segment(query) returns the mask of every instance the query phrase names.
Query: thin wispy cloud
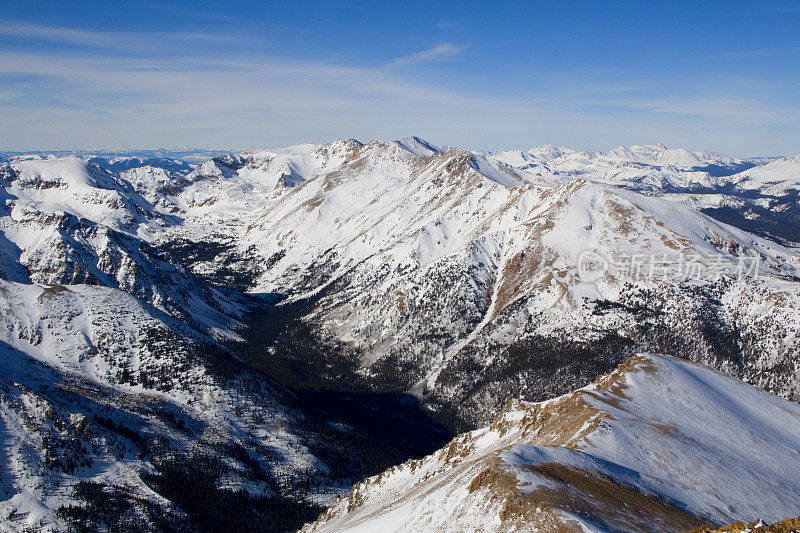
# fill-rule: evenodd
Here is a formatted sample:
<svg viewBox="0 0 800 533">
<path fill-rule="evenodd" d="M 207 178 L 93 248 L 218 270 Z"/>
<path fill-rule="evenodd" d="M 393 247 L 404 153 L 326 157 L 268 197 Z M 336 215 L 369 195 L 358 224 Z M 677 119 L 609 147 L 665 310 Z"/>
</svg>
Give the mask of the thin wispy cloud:
<svg viewBox="0 0 800 533">
<path fill-rule="evenodd" d="M 686 116 L 725 121 L 748 121 L 754 125 L 770 123 L 772 124 L 789 123 L 800 121 L 800 110 L 765 105 L 760 102 L 750 99 L 720 96 L 713 98 L 631 102 L 627 104 L 631 107 L 645 109 L 657 113 Z"/>
<path fill-rule="evenodd" d="M 124 2 L 122 3 L 143 9 L 151 9 L 159 11 L 164 11 L 192 17 L 208 18 L 215 20 L 220 20 L 237 23 L 237 24 L 252 23 L 254 19 L 239 15 L 235 15 L 231 13 L 224 14 L 216 13 L 208 13 L 200 10 L 183 8 L 167 4 L 163 2 Z"/>
<path fill-rule="evenodd" d="M 243 38 L 235 36 L 216 33 L 182 32 L 129 32 L 89 31 L 66 28 L 26 24 L 14 24 L 6 22 L 0 24 L 0 37 L 12 37 L 30 40 L 37 40 L 76 46 L 80 46 L 113 50 L 136 50 L 143 52 L 159 50 L 163 53 L 165 45 L 170 43 L 223 42 L 241 42 Z"/>
<path fill-rule="evenodd" d="M 427 63 L 451 60 L 463 52 L 463 48 L 452 43 L 443 43 L 424 50 L 394 59 L 387 64 L 387 68 L 411 67 Z"/>
</svg>

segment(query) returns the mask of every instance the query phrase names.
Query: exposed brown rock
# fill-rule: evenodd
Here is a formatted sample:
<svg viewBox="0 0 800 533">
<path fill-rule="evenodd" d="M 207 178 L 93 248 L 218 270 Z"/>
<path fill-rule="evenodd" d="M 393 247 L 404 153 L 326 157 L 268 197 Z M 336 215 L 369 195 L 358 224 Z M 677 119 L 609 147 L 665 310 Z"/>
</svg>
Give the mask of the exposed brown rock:
<svg viewBox="0 0 800 533">
<path fill-rule="evenodd" d="M 739 521 L 717 528 L 710 526 L 703 526 L 684 532 L 687 533 L 742 533 L 746 531 L 751 531 L 754 533 L 795 533 L 800 532 L 800 517 L 786 519 L 771 525 L 758 521 L 747 524 Z"/>
</svg>

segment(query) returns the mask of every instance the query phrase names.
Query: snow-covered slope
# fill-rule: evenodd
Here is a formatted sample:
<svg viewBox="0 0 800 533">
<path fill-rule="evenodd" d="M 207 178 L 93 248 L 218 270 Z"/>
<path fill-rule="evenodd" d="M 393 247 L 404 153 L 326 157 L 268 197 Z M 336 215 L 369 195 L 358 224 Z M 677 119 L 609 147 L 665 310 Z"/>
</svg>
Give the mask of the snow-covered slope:
<svg viewBox="0 0 800 533">
<path fill-rule="evenodd" d="M 66 284 L 85 283 L 122 289 L 203 333 L 223 333 L 233 325 L 232 318 L 241 314 L 242 308 L 236 299 L 198 281 L 180 265 L 172 262 L 149 244 L 155 235 L 179 221 L 174 216 L 163 214 L 125 179 L 133 170 L 118 176 L 82 159 L 71 157 L 50 159 L 31 158 L 13 161 L 0 176 L 0 186 L 6 199 L 0 210 L 0 243 L 5 243 L 4 263 L 12 263 L 0 272 L 0 277 L 10 280 L 49 284 Z M 154 181 L 136 181 L 137 188 L 146 190 L 160 182 Z"/>
<path fill-rule="evenodd" d="M 173 175 L 179 175 L 192 171 L 195 165 L 183 160 L 170 157 L 112 156 L 114 157 L 104 157 L 97 156 L 88 158 L 87 161 L 109 171 L 119 173 L 144 167 L 157 168 L 165 171 Z"/>
<path fill-rule="evenodd" d="M 682 149 L 670 149 L 660 145 L 620 147 L 607 152 L 580 152 L 548 146 L 527 150 L 489 153 L 490 157 L 521 169 L 537 169 L 567 180 L 579 177 L 623 187 L 652 195 L 669 195 L 672 200 L 686 203 L 700 209 L 723 221 L 762 235 L 795 243 L 800 242 L 800 234 L 797 230 L 800 215 L 795 207 L 797 190 L 800 185 L 800 164 L 797 156 L 765 158 L 737 159 L 706 151 L 692 152 Z"/>
<path fill-rule="evenodd" d="M 349 496 L 334 504 L 315 524 L 306 526 L 305 531 L 677 531 L 706 523 L 722 524 L 742 519 L 776 521 L 795 514 L 800 503 L 800 407 L 704 367 L 665 356 L 638 355 L 589 386 L 550 401 L 533 404 L 513 401 L 492 425 L 460 436 L 440 451 L 422 460 L 408 462 L 355 486 Z"/>
<path fill-rule="evenodd" d="M 620 147 L 607 152 L 586 152 L 548 146 L 532 148 L 526 151 L 513 151 L 490 153 L 492 159 L 502 161 L 518 168 L 533 169 L 551 173 L 561 179 L 583 178 L 624 187 L 651 194 L 679 190 L 684 191 L 703 190 L 717 187 L 726 182 L 717 176 L 731 174 L 739 168 L 748 167 L 747 163 L 711 152 L 692 152 L 682 149 L 669 149 L 661 145 Z"/>
<path fill-rule="evenodd" d="M 731 177 L 730 181 L 735 184 L 736 188 L 743 191 L 757 191 L 762 194 L 780 196 L 788 194 L 796 195 L 800 188 L 800 156 L 794 156 L 775 159 L 763 165 L 746 170 Z"/>
<path fill-rule="evenodd" d="M 1 530 L 60 530 L 86 523 L 85 517 L 70 514 L 69 506 L 80 506 L 92 524 L 153 531 L 182 523 L 170 510 L 176 496 L 160 484 L 171 463 L 217 456 L 224 461 L 217 472 L 210 472 L 206 495 L 225 487 L 242 488 L 255 495 L 280 497 L 294 487 L 276 482 L 287 473 L 320 472 L 322 481 L 326 467 L 299 442 L 299 422 L 286 404 L 287 394 L 213 346 L 188 339 L 157 318 L 141 301 L 116 289 L 85 285 L 55 286 L 24 285 L 0 280 L 0 455 L 0 496 Z M 109 510 L 98 496 L 84 492 L 93 488 L 117 503 Z"/>
<path fill-rule="evenodd" d="M 73 157 L 60 159 L 30 159 L 14 161 L 11 165 L 12 170 L 7 177 L 11 177 L 10 183 L 3 183 L 8 193 L 16 197 L 14 207 L 21 217 L 26 212 L 51 213 L 64 213 L 83 217 L 119 230 L 135 234 L 140 227 L 159 217 L 149 204 L 134 195 L 126 194 L 125 184 L 114 175 L 94 165 Z"/>
</svg>

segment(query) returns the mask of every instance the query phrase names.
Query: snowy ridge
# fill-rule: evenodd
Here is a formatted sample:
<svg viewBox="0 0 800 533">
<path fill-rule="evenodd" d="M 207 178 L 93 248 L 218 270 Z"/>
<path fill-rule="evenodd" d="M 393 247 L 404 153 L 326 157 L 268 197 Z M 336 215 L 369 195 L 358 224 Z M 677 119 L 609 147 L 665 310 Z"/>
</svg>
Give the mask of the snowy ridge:
<svg viewBox="0 0 800 533">
<path fill-rule="evenodd" d="M 533 148 L 527 151 L 512 151 L 489 153 L 490 158 L 502 161 L 519 168 L 545 168 L 555 174 L 569 178 L 578 176 L 629 187 L 650 192 L 669 192 L 675 190 L 722 189 L 726 186 L 747 182 L 750 175 L 782 176 L 782 181 L 797 181 L 797 166 L 796 157 L 745 160 L 733 158 L 709 151 L 691 152 L 684 149 L 669 149 L 662 145 L 644 146 L 622 146 L 606 152 L 577 151 L 549 146 Z"/>
<path fill-rule="evenodd" d="M 371 531 L 382 528 L 394 531 L 515 530 L 614 531 L 619 530 L 657 531 L 686 529 L 704 522 L 719 524 L 741 519 L 777 521 L 795 513 L 800 497 L 795 480 L 800 476 L 800 408 L 712 370 L 669 357 L 641 355 L 626 361 L 619 369 L 570 394 L 540 404 L 513 403 L 492 425 L 457 437 L 445 449 L 422 460 L 408 462 L 355 486 L 350 495 L 332 506 L 315 524 L 307 525 L 304 531 Z"/>
<path fill-rule="evenodd" d="M 241 314 L 241 307 L 235 299 L 199 282 L 181 266 L 172 264 L 149 245 L 155 234 L 177 222 L 170 214 L 163 214 L 125 179 L 135 172 L 139 178 L 147 167 L 124 171 L 120 177 L 81 159 L 71 157 L 62 159 L 29 159 L 15 162 L 4 180 L 0 180 L 7 198 L 0 229 L 9 254 L 4 256 L 18 265 L 17 271 L 8 270 L 2 277 L 11 280 L 50 284 L 88 283 L 123 289 L 158 309 L 183 321 L 202 332 L 209 333 L 212 329 L 221 333 L 236 324 L 230 318 Z M 139 191 L 162 185 L 166 179 L 135 182 Z M 152 199 L 161 192 L 157 188 L 148 194 Z"/>
<path fill-rule="evenodd" d="M 739 190 L 756 190 L 765 194 L 776 195 L 788 194 L 793 191 L 797 191 L 800 186 L 800 156 L 795 156 L 775 159 L 763 165 L 746 170 L 730 178 Z"/>
<path fill-rule="evenodd" d="M 25 160 L 13 163 L 13 179 L 10 184 L 3 184 L 8 194 L 16 197 L 12 218 L 22 218 L 28 213 L 65 213 L 88 219 L 127 233 L 136 234 L 140 228 L 153 223 L 150 219 L 157 215 L 149 204 L 127 190 L 126 184 L 105 170 L 77 158 Z"/>
</svg>

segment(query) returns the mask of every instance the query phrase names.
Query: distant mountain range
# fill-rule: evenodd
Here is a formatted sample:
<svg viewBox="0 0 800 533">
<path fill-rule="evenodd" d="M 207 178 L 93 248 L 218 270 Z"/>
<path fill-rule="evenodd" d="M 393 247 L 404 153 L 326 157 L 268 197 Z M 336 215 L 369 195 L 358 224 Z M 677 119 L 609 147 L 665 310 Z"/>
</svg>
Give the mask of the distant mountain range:
<svg viewBox="0 0 800 533">
<path fill-rule="evenodd" d="M 185 149 L 99 150 L 78 150 L 6 151 L 0 150 L 0 158 L 28 157 L 32 156 L 47 157 L 77 157 L 87 159 L 97 158 L 97 163 L 103 167 L 101 160 L 114 161 L 123 161 L 128 160 L 131 165 L 137 162 L 156 161 L 161 159 L 172 160 L 177 160 L 192 164 L 201 163 L 211 158 L 226 154 L 232 154 L 236 151 L 224 149 L 206 149 L 189 148 Z"/>
<path fill-rule="evenodd" d="M 654 146 L 630 146 L 596 154 L 546 146 L 523 151 L 483 152 L 438 146 L 415 137 L 392 142 L 340 140 L 325 144 L 231 153 L 209 150 L 0 154 L 0 426 L 0 519 L 5 527 L 164 530 L 296 529 L 336 501 L 316 528 L 438 527 L 443 491 L 460 491 L 450 511 L 485 527 L 582 524 L 599 530 L 668 529 L 743 520 L 788 518 L 800 503 L 796 485 L 800 388 L 800 156 L 746 159 Z M 571 433 L 556 418 L 540 419 L 557 405 L 571 413 Z M 402 462 L 402 466 L 349 492 L 354 483 Z M 727 442 L 719 420 L 728 420 L 736 438 Z M 614 512 L 622 506 L 647 508 L 644 514 Z M 613 500 L 599 497 L 612 485 L 621 487 Z M 419 487 L 398 501 L 398 485 Z M 745 499 L 739 485 L 760 488 Z"/>
</svg>

